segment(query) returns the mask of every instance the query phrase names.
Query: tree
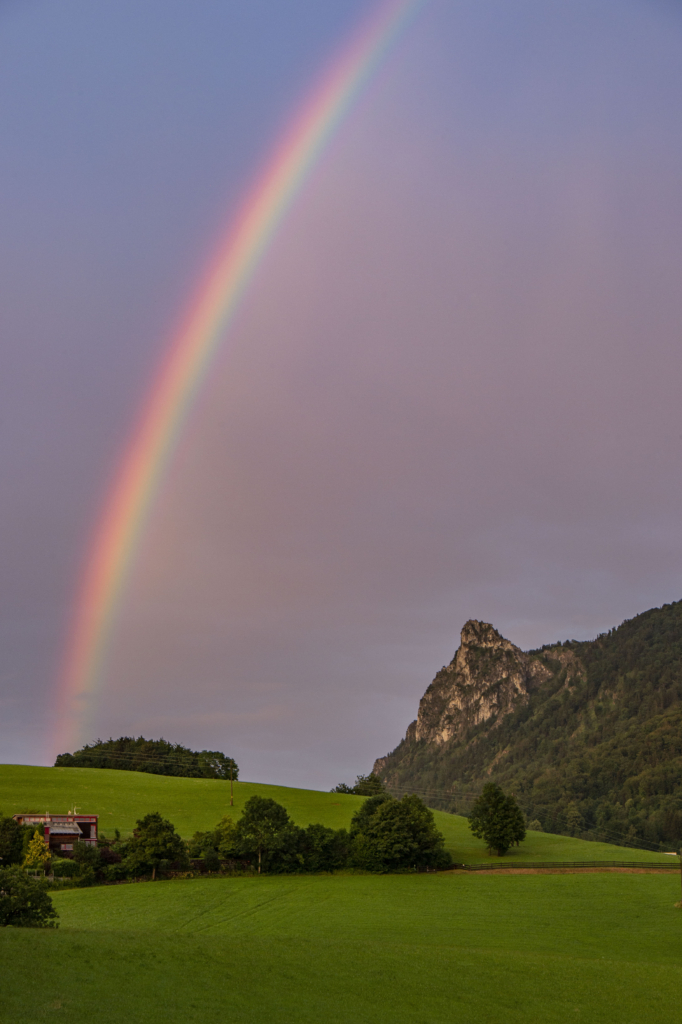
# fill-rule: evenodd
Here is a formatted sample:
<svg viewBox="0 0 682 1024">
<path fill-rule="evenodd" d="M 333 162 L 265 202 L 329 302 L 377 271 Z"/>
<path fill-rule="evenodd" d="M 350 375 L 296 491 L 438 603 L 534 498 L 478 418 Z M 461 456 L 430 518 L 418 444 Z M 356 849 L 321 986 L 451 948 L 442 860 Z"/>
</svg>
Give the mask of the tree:
<svg viewBox="0 0 682 1024">
<path fill-rule="evenodd" d="M 162 818 L 159 812 L 154 812 L 137 821 L 137 826 L 127 846 L 126 862 L 129 870 L 146 872 L 150 870 L 154 881 L 158 869 L 167 868 L 169 864 L 175 861 L 186 862 L 187 858 L 184 842 L 177 833 L 172 823 Z"/>
<path fill-rule="evenodd" d="M 302 861 L 302 869 L 309 872 L 327 871 L 331 872 L 346 865 L 350 844 L 350 838 L 346 829 L 334 830 L 316 822 L 300 830 L 299 849 Z"/>
<path fill-rule="evenodd" d="M 387 792 L 379 776 L 372 772 L 368 775 L 358 775 L 354 786 L 350 787 L 346 783 L 341 783 L 334 788 L 332 792 L 367 796 L 371 796 Z"/>
<path fill-rule="evenodd" d="M 283 849 L 285 845 L 291 845 L 295 827 L 291 821 L 285 808 L 272 799 L 252 796 L 247 801 L 234 831 L 234 841 L 237 852 L 249 856 L 257 856 L 258 873 L 261 873 L 263 854 L 270 854 Z"/>
<path fill-rule="evenodd" d="M 568 806 L 566 814 L 566 827 L 569 835 L 575 837 L 579 835 L 583 830 L 583 821 L 582 816 L 575 801 L 573 801 Z"/>
<path fill-rule="evenodd" d="M 23 846 L 23 830 L 21 825 L 11 817 L 0 817 L 0 866 L 6 866 L 13 864 L 19 864 L 22 858 Z"/>
<path fill-rule="evenodd" d="M 484 840 L 489 850 L 497 852 L 498 856 L 504 855 L 511 846 L 524 840 L 526 833 L 523 815 L 514 798 L 505 794 L 497 784 L 490 782 L 485 785 L 481 794 L 474 804 L 469 820 L 469 827 L 475 836 Z"/>
<path fill-rule="evenodd" d="M 209 849 L 216 851 L 220 859 L 230 859 L 236 855 L 235 844 L 235 824 L 231 816 L 224 816 L 214 829 L 204 832 L 196 831 L 188 844 L 188 853 L 191 858 L 204 858 L 204 853 Z"/>
<path fill-rule="evenodd" d="M 0 869 L 0 926 L 29 927 L 59 927 L 55 922 L 58 917 L 47 890 L 47 881 L 30 878 L 18 867 Z"/>
<path fill-rule="evenodd" d="M 31 870 L 44 870 L 47 863 L 50 859 L 50 855 L 49 850 L 45 841 L 39 830 L 36 829 L 32 838 L 29 844 L 23 864 L 24 868 Z"/>
<path fill-rule="evenodd" d="M 203 851 L 201 856 L 206 870 L 210 872 L 216 871 L 220 871 L 221 867 L 221 864 L 219 856 L 216 850 L 212 847 L 209 847 Z"/>
<path fill-rule="evenodd" d="M 385 795 L 378 795 L 368 799 L 354 816 L 351 822 L 351 834 L 353 838 L 351 857 L 355 866 L 377 871 L 395 870 L 400 868 L 437 867 L 451 866 L 451 858 L 444 848 L 444 838 L 436 827 L 433 813 L 417 795 L 406 795 L 400 801 Z"/>
</svg>

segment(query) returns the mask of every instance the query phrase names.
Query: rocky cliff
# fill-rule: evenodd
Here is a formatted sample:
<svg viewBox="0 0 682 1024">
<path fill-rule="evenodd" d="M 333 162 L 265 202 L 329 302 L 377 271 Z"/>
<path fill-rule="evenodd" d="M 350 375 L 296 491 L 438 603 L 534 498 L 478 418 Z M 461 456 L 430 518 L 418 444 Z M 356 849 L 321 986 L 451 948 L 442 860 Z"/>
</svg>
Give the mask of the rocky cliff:
<svg viewBox="0 0 682 1024">
<path fill-rule="evenodd" d="M 528 701 L 531 693 L 552 677 L 553 671 L 538 657 L 527 654 L 503 637 L 491 624 L 471 619 L 462 628 L 460 646 L 449 664 L 439 671 L 421 699 L 417 719 L 407 727 L 406 742 L 423 741 L 429 745 L 442 746 L 453 740 L 463 740 L 473 727 L 489 722 L 491 727 L 499 724 L 503 718 Z M 376 759 L 373 771 L 379 774 L 384 772 L 388 757 Z M 572 674 L 578 669 L 577 661 L 567 650 L 564 660 L 572 661 Z"/>
</svg>

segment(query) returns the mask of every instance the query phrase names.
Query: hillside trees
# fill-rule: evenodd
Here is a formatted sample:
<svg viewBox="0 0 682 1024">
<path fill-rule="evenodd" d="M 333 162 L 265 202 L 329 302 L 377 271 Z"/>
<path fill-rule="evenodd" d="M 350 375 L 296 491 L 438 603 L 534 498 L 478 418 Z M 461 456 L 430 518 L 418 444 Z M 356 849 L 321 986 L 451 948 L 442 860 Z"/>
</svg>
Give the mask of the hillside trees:
<svg viewBox="0 0 682 1024">
<path fill-rule="evenodd" d="M 526 830 L 522 813 L 513 797 L 505 794 L 497 784 L 490 782 L 485 785 L 481 795 L 474 804 L 469 820 L 469 827 L 475 836 L 484 840 L 489 850 L 494 851 L 500 856 L 504 855 L 513 844 L 517 844 L 525 839 Z"/>
<path fill-rule="evenodd" d="M 173 744 L 163 740 L 148 740 L 143 737 L 121 737 L 116 740 L 111 739 L 88 744 L 76 752 L 57 755 L 55 767 L 83 767 L 137 771 L 179 777 L 231 779 L 237 780 L 239 772 L 236 762 L 220 751 L 194 751 L 179 744 Z"/>
<path fill-rule="evenodd" d="M 344 783 L 341 783 L 332 789 L 331 792 L 366 796 L 371 796 L 387 792 L 379 776 L 373 772 L 368 775 L 357 775 L 355 784 L 351 787 Z"/>
</svg>

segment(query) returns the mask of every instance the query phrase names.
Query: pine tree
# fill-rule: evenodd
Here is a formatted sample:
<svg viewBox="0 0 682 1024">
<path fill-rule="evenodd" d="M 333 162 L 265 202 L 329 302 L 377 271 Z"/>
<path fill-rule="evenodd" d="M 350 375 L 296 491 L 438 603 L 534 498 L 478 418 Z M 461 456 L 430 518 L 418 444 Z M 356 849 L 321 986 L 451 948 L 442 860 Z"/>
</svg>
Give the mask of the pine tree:
<svg viewBox="0 0 682 1024">
<path fill-rule="evenodd" d="M 37 828 L 29 844 L 27 852 L 23 864 L 24 868 L 31 870 L 44 870 L 46 864 L 50 858 L 49 850 L 43 837 Z"/>
</svg>

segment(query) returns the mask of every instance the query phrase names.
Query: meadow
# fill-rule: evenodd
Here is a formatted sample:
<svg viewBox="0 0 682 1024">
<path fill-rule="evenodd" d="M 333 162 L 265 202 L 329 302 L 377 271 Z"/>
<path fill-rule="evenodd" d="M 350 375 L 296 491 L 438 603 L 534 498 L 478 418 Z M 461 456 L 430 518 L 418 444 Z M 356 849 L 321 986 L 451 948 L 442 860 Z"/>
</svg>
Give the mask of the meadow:
<svg viewBox="0 0 682 1024">
<path fill-rule="evenodd" d="M 229 807 L 229 784 L 220 780 L 178 778 L 112 770 L 3 765 L 0 769 L 0 813 L 5 814 L 30 811 L 61 813 L 75 806 L 82 812 L 100 814 L 100 831 L 111 836 L 116 828 L 125 836 L 131 834 L 137 819 L 151 811 L 158 811 L 172 822 L 183 837 L 188 839 L 195 832 L 212 828 L 225 813 L 238 817 L 246 800 L 253 794 L 270 797 L 283 804 L 296 824 L 303 826 L 315 821 L 334 828 L 347 827 L 354 812 L 362 803 L 363 797 L 244 782 L 234 783 L 234 808 Z M 506 855 L 502 862 L 601 860 L 670 861 L 660 854 L 544 833 L 528 832 L 526 841 Z M 455 861 L 462 863 L 498 862 L 498 858 L 488 854 L 483 843 L 472 836 L 465 817 L 435 811 L 436 822 Z"/>
<path fill-rule="evenodd" d="M 455 872 L 432 875 L 354 875 L 195 879 L 65 891 L 54 896 L 62 920 L 59 931 L 0 929 L 0 961 L 3 966 L 1 1021 L 26 1024 L 97 1017 L 119 1024 L 373 1024 L 563 1024 L 571 1020 L 594 1024 L 663 1024 L 678 1019 L 682 971 L 682 913 L 673 906 L 680 894 L 677 874 L 610 874 L 496 875 Z"/>
</svg>

